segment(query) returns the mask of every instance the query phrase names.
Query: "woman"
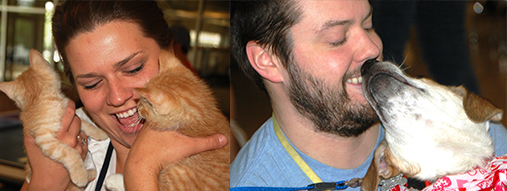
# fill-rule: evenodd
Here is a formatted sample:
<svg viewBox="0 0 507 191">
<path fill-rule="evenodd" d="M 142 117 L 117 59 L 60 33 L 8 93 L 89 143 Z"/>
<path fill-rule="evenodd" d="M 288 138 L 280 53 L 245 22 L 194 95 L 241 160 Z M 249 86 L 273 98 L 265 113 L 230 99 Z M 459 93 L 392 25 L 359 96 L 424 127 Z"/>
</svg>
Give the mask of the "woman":
<svg viewBox="0 0 507 191">
<path fill-rule="evenodd" d="M 159 71 L 158 56 L 161 49 L 170 50 L 173 38 L 168 26 L 155 2 L 137 1 L 78 2 L 70 0 L 57 8 L 54 14 L 52 27 L 56 45 L 62 57 L 66 74 L 75 86 L 88 115 L 81 109 L 75 110 L 75 103 L 70 103 L 62 120 L 63 128 L 57 138 L 82 153 L 83 159 L 89 149 L 97 170 L 106 169 L 107 174 L 118 173 L 124 174 L 126 187 L 133 190 L 158 190 L 158 176 L 161 166 L 180 161 L 188 156 L 207 150 L 223 147 L 227 142 L 225 136 L 217 135 L 205 138 L 191 138 L 172 131 L 162 132 L 142 128 L 144 123 L 136 123 L 139 116 L 135 107 L 140 96 L 133 88 L 144 86 Z M 42 155 L 41 151 L 34 145 L 32 137 L 25 136 L 25 144 L 32 171 L 31 183 L 25 182 L 21 190 L 64 190 L 70 181 L 69 175 L 63 166 Z M 104 141 L 87 140 L 84 134 L 80 133 L 80 120 L 75 114 L 85 120 L 92 121 L 107 133 L 110 138 Z M 104 189 L 98 170 L 96 179 L 87 185 L 86 190 Z M 109 144 L 114 148 L 110 155 L 110 161 L 105 161 Z"/>
</svg>

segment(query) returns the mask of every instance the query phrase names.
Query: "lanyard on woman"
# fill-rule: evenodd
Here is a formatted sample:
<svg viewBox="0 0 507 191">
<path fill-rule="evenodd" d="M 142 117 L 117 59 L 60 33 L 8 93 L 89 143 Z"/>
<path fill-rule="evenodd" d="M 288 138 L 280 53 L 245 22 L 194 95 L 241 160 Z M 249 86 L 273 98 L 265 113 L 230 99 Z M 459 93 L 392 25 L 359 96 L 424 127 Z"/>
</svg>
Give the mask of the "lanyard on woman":
<svg viewBox="0 0 507 191">
<path fill-rule="evenodd" d="M 99 177 L 97 181 L 97 182 L 96 186 L 95 191 L 100 191 L 104 181 L 105 177 L 107 173 L 110 162 L 113 149 L 112 143 L 110 142 L 109 146 L 108 146 L 105 158 L 103 163 L 102 166 Z"/>
</svg>

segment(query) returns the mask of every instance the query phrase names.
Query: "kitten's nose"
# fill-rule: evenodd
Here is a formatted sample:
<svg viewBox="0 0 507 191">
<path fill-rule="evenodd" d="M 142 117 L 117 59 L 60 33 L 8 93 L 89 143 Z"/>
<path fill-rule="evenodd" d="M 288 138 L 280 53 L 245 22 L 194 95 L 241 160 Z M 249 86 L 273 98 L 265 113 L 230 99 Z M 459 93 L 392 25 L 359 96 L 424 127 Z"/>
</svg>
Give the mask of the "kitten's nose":
<svg viewBox="0 0 507 191">
<path fill-rule="evenodd" d="M 369 59 L 371 60 L 368 60 L 362 65 L 361 70 L 361 75 L 365 76 L 363 75 L 370 73 L 370 68 L 376 63 L 380 61 L 373 59 Z"/>
</svg>

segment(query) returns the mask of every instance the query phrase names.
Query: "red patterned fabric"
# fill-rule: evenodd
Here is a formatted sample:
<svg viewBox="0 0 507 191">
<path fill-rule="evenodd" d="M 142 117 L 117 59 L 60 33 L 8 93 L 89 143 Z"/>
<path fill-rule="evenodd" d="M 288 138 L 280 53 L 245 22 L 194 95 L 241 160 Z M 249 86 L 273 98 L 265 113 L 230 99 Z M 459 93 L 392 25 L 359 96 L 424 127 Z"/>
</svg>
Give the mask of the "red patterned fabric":
<svg viewBox="0 0 507 191">
<path fill-rule="evenodd" d="M 485 168 L 478 168 L 474 170 L 462 174 L 446 176 L 436 181 L 431 185 L 423 189 L 423 191 L 462 191 L 466 190 L 483 191 L 488 191 L 492 190 L 497 191 L 507 191 L 507 155 L 502 156 L 494 158 Z M 390 191 L 408 191 L 409 189 L 403 186 L 396 186 L 392 188 L 391 187 Z"/>
</svg>

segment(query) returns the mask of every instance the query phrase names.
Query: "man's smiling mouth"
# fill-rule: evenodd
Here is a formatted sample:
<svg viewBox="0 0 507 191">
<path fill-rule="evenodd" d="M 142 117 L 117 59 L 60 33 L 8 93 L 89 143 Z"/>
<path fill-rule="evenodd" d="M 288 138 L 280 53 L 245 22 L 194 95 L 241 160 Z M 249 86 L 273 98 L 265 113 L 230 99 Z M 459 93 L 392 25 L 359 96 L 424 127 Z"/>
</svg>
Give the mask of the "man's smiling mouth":
<svg viewBox="0 0 507 191">
<path fill-rule="evenodd" d="M 347 81 L 347 83 L 358 84 L 362 84 L 363 78 L 362 76 L 358 76 L 360 77 L 355 77 L 347 79 L 346 83 Z"/>
</svg>

